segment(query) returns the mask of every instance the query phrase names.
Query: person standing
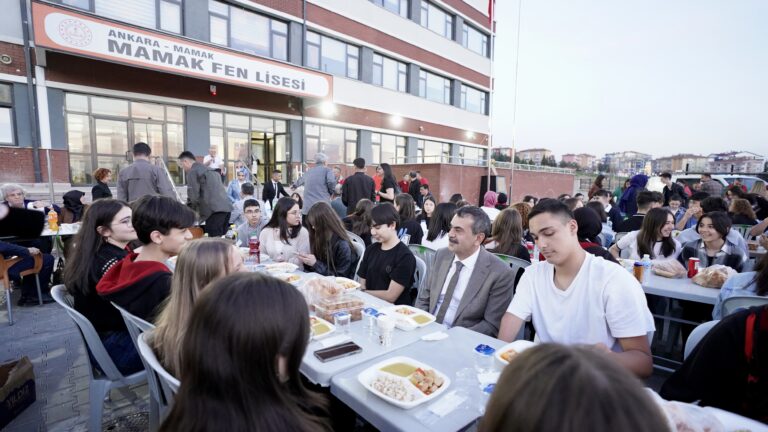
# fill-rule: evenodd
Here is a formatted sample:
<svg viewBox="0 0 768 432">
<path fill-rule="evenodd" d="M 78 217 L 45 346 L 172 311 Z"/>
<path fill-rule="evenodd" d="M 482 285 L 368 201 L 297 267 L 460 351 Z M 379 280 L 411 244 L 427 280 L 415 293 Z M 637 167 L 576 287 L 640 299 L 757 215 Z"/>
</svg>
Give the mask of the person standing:
<svg viewBox="0 0 768 432">
<path fill-rule="evenodd" d="M 311 207 L 317 202 L 324 201 L 330 203 L 330 197 L 333 195 L 335 186 L 337 183 L 332 170 L 326 166 L 327 160 L 327 156 L 323 153 L 317 153 L 315 156 L 315 166 L 307 171 L 292 187 L 292 190 L 304 185 L 304 205 L 301 210 L 303 215 L 307 215 Z"/>
<path fill-rule="evenodd" d="M 380 168 L 383 174 L 381 186 L 377 191 L 379 202 L 383 203 L 385 202 L 394 203 L 395 196 L 403 190 L 399 187 L 392 172 L 391 166 L 387 163 L 382 163 L 379 168 Z"/>
<path fill-rule="evenodd" d="M 110 170 L 105 168 L 98 168 L 93 174 L 94 179 L 96 180 L 96 184 L 92 187 L 92 200 L 94 201 L 101 198 L 112 198 L 112 194 L 110 189 L 108 183 L 112 181 L 112 174 Z"/>
<path fill-rule="evenodd" d="M 222 158 L 217 155 L 217 145 L 212 145 L 209 149 L 209 154 L 204 157 L 203 161 L 203 165 L 209 169 L 217 172 L 220 176 L 222 183 L 226 183 L 226 168 Z"/>
<path fill-rule="evenodd" d="M 188 151 L 183 151 L 179 157 L 179 164 L 187 174 L 187 182 L 188 186 L 187 195 L 188 205 L 197 212 L 201 220 L 205 221 L 204 231 L 211 237 L 222 237 L 226 232 L 233 206 L 229 199 L 217 173 L 196 161 L 194 154 Z"/>
<path fill-rule="evenodd" d="M 117 192 L 117 199 L 128 202 L 132 202 L 146 195 L 161 195 L 176 199 L 177 196 L 173 185 L 163 169 L 150 163 L 151 149 L 149 145 L 143 142 L 138 142 L 133 147 L 134 162 L 124 169 L 120 170 L 118 175 Z"/>
<path fill-rule="evenodd" d="M 711 197 L 721 197 L 723 194 L 723 187 L 721 183 L 712 179 L 711 173 L 705 173 L 701 175 L 701 186 L 700 191 L 708 193 Z"/>
<path fill-rule="evenodd" d="M 421 181 L 417 177 L 416 171 L 411 171 L 409 174 L 410 179 L 410 183 L 408 187 L 407 192 L 413 199 L 417 207 L 421 208 L 423 204 L 422 199 L 420 192 Z"/>
<path fill-rule="evenodd" d="M 272 177 L 270 181 L 266 182 L 263 187 L 262 196 L 264 203 L 269 205 L 270 209 L 274 209 L 274 202 L 282 196 L 288 197 L 289 195 L 286 191 L 281 181 L 282 174 L 280 170 L 276 169 L 272 171 Z"/>
<path fill-rule="evenodd" d="M 353 162 L 355 169 L 355 173 L 351 176 L 347 177 L 342 187 L 341 199 L 347 210 L 347 216 L 353 213 L 359 200 L 364 199 L 375 201 L 376 196 L 375 189 L 375 183 L 373 179 L 365 173 L 365 159 L 361 158 L 357 158 Z"/>
<path fill-rule="evenodd" d="M 661 182 L 665 185 L 663 189 L 664 201 L 664 206 L 669 206 L 670 197 L 675 194 L 679 195 L 682 199 L 681 203 L 683 207 L 687 207 L 687 203 L 688 195 L 685 194 L 685 191 L 682 186 L 672 181 L 672 176 L 669 172 L 665 172 L 660 175 Z"/>
</svg>

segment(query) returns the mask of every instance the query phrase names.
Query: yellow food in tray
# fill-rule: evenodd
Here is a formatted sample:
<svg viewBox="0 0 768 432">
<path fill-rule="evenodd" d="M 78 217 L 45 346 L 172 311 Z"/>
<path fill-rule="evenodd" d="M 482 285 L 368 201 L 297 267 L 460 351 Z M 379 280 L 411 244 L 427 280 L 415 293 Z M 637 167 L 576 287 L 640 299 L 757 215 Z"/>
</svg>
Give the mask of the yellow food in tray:
<svg viewBox="0 0 768 432">
<path fill-rule="evenodd" d="M 405 363 L 394 363 L 381 368 L 381 371 L 386 372 L 402 377 L 407 377 L 414 373 L 418 368 L 415 366 Z"/>
<path fill-rule="evenodd" d="M 511 349 L 501 354 L 501 358 L 506 361 L 509 362 L 516 357 L 519 353 L 516 351 L 512 349 Z"/>
<path fill-rule="evenodd" d="M 323 321 L 320 320 L 314 317 L 310 317 L 310 323 L 313 336 L 321 336 L 331 331 L 331 327 Z"/>
</svg>

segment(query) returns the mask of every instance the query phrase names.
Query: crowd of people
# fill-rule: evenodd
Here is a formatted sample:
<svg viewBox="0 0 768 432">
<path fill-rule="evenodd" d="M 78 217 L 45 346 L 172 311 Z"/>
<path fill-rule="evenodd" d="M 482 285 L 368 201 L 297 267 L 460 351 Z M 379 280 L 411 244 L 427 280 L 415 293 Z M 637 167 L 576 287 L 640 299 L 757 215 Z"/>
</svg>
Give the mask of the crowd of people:
<svg viewBox="0 0 768 432">
<path fill-rule="evenodd" d="M 443 202 L 419 171 L 410 171 L 398 182 L 390 165 L 382 162 L 371 177 L 362 158 L 354 160 L 354 174 L 344 178 L 330 167 L 324 154 L 315 154 L 314 165 L 286 191 L 279 170 L 273 171 L 258 200 L 248 168 L 239 165 L 232 181 L 225 185 L 215 154 L 201 163 L 188 150 L 179 155 L 179 165 L 187 172 L 188 202 L 183 205 L 148 160 L 149 146 L 136 144 L 133 165 L 119 172 L 117 200 L 103 187 L 112 175 L 108 170 L 95 172 L 94 200 L 86 209 L 80 195 L 65 197 L 65 205 L 82 225 L 67 252 L 64 282 L 75 301 L 73 306 L 91 322 L 119 370 L 127 375 L 143 368 L 121 316 L 111 303 L 157 326 L 151 343 L 162 365 L 183 383 L 162 430 L 200 429 L 279 430 L 331 430 L 328 396 L 310 391 L 298 370 L 310 336 L 305 297 L 286 283 L 262 274 L 244 273 L 243 258 L 232 242 L 221 238 L 233 223 L 239 240 L 259 238 L 263 255 L 276 262 L 288 262 L 322 275 L 357 278 L 364 292 L 395 305 L 411 305 L 435 315 L 437 323 L 463 327 L 505 341 L 515 341 L 528 321 L 542 345 L 522 354 L 503 371 L 479 430 L 560 430 L 568 421 L 586 429 L 659 429 L 665 420 L 635 377 L 648 377 L 654 369 L 649 337 L 656 329 L 641 283 L 616 262 L 621 258 L 687 262 L 690 257 L 700 258 L 702 268 L 719 263 L 740 272 L 721 289 L 720 302 L 732 295 L 768 296 L 768 258 L 764 254 L 754 271 L 744 272 L 750 254 L 743 236 L 734 226 L 744 225 L 768 247 L 765 193 L 747 193 L 736 184 L 722 196 L 708 175 L 693 194 L 663 173 L 664 192 L 647 191 L 647 176 L 633 176 L 618 195 L 603 187 L 600 175 L 588 193 L 538 198 L 530 195 L 515 203 L 506 193 L 486 192 L 481 206 L 472 206 L 458 193 Z M 744 313 L 725 318 L 663 387 L 662 397 L 689 402 L 697 400 L 765 421 L 768 375 L 768 327 L 755 326 L 757 365 L 743 355 Z M 54 208 L 51 203 L 27 201 L 20 186 L 6 185 L 2 190 L 7 206 L 42 213 Z M 417 260 L 409 246 L 419 244 L 436 252 L 421 290 L 415 287 Z M 28 257 L 42 252 L 38 249 L 0 243 L 0 253 Z M 719 317 L 719 305 L 704 311 L 691 306 L 687 317 L 704 321 Z M 517 271 L 496 254 L 536 263 Z M 704 374 L 717 374 L 716 363 L 734 365 L 727 375 L 711 381 Z M 208 238 L 193 239 L 191 229 L 202 222 Z M 25 277 L 22 287 L 24 298 L 36 296 Z M 366 246 L 361 257 L 351 237 L 359 237 Z M 768 323 L 768 310 L 754 309 L 762 321 Z M 551 416 L 550 405 L 557 404 L 563 415 Z M 756 374 L 764 379 L 753 385 L 746 377 Z M 50 272 L 54 262 L 47 254 L 43 263 Z M 584 391 L 592 396 L 586 401 L 576 401 Z M 535 242 L 537 253 L 525 245 Z"/>
</svg>

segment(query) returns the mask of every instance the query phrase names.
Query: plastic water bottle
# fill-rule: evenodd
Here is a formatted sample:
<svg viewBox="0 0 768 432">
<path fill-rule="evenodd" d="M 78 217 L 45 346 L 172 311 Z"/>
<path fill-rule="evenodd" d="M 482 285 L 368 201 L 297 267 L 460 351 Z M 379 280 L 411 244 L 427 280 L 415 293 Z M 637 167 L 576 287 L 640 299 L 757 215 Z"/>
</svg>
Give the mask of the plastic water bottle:
<svg viewBox="0 0 768 432">
<path fill-rule="evenodd" d="M 232 226 L 231 224 L 225 236 L 226 239 L 232 241 L 234 244 L 236 241 L 236 232 L 234 224 Z"/>
<path fill-rule="evenodd" d="M 649 276 L 651 272 L 651 260 L 649 254 L 644 254 L 642 258 L 641 262 L 643 266 L 643 281 L 648 281 Z"/>
</svg>

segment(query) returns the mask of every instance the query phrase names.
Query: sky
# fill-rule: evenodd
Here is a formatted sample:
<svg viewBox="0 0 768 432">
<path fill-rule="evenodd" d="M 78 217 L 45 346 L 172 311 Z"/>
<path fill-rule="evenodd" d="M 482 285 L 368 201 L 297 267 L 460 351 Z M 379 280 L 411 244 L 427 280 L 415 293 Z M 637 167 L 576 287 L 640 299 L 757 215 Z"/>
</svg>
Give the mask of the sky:
<svg viewBox="0 0 768 432">
<path fill-rule="evenodd" d="M 659 157 L 680 153 L 707 154 L 740 149 L 768 156 L 768 0 L 496 0 L 497 32 L 494 71 L 496 86 L 492 111 L 493 147 L 549 148 L 559 157 L 565 153 L 587 153 L 602 157 L 604 153 L 628 150 L 641 151 Z M 520 17 L 516 116 L 514 108 L 516 48 L 518 36 L 518 9 Z"/>
</svg>

